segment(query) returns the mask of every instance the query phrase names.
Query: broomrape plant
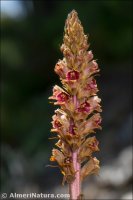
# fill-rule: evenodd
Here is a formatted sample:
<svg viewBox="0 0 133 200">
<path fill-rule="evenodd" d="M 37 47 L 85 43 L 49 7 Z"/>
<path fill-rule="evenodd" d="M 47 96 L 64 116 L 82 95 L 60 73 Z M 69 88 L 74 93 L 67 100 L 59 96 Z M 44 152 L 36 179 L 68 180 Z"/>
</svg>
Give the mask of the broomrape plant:
<svg viewBox="0 0 133 200">
<path fill-rule="evenodd" d="M 52 123 L 53 129 L 52 127 L 51 131 L 57 134 L 58 141 L 56 144 L 57 148 L 52 149 L 52 155 L 49 161 L 56 161 L 58 164 L 62 174 L 63 174 L 63 183 L 66 181 L 69 185 L 70 199 L 75 200 L 82 198 L 81 191 L 81 184 L 85 177 L 91 174 L 97 174 L 99 170 L 99 160 L 95 157 L 93 157 L 93 152 L 99 151 L 98 145 L 99 143 L 95 136 L 89 136 L 93 133 L 95 133 L 95 129 L 101 129 L 100 122 L 101 124 L 101 117 L 99 113 L 102 111 L 99 104 L 101 100 L 97 95 L 98 90 L 96 81 L 95 77 L 99 71 L 98 64 L 93 58 L 92 51 L 88 51 L 89 46 L 88 42 L 88 38 L 85 34 L 77 13 L 74 9 L 68 16 L 66 21 L 64 30 L 65 30 L 63 42 L 61 46 L 61 50 L 64 56 L 63 60 L 59 60 L 55 66 L 55 72 L 58 74 L 62 84 L 62 88 L 56 85 L 53 88 L 53 95 L 49 99 L 55 100 L 53 105 L 59 105 L 60 108 L 58 108 L 52 118 L 53 119 Z"/>
</svg>

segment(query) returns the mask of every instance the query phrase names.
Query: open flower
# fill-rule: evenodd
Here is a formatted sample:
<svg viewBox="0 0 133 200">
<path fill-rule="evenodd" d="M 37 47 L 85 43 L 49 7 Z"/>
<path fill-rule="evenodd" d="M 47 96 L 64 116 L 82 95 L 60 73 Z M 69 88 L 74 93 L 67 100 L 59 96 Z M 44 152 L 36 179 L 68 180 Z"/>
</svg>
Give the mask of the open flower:
<svg viewBox="0 0 133 200">
<path fill-rule="evenodd" d="M 63 89 L 56 85 L 55 87 L 54 85 L 53 92 L 53 96 L 49 97 L 49 99 L 57 100 L 56 101 L 54 104 L 56 105 L 60 105 L 65 104 L 68 100 L 70 95 L 63 90 Z"/>
<path fill-rule="evenodd" d="M 57 115 L 56 113 L 54 116 L 53 114 L 53 118 L 52 116 L 53 120 L 52 123 L 53 127 L 52 131 L 55 132 L 56 132 L 61 129 L 62 125 L 62 124 L 58 116 Z"/>
<path fill-rule="evenodd" d="M 73 80 L 78 80 L 79 78 L 79 72 L 74 70 L 70 70 L 72 71 L 68 71 L 66 77 L 66 78 L 68 81 Z"/>
<path fill-rule="evenodd" d="M 69 98 L 69 95 L 64 92 L 60 92 L 56 97 L 56 98 L 58 102 L 58 103 L 62 103 L 66 102 Z"/>
<path fill-rule="evenodd" d="M 86 101 L 82 103 L 77 109 L 78 112 L 81 113 L 89 113 L 90 111 L 90 107 L 91 107 L 89 103 Z"/>
<path fill-rule="evenodd" d="M 61 135 L 67 135 L 65 134 L 69 133 L 70 127 L 70 120 L 68 116 L 63 110 L 59 109 L 58 109 L 56 110 L 55 111 L 55 115 L 53 115 L 52 119 L 53 119 L 52 123 L 53 127 L 54 128 L 50 130 L 53 132 L 57 132 Z"/>
<path fill-rule="evenodd" d="M 77 94 L 79 99 L 86 98 L 89 96 L 93 96 L 96 95 L 97 91 L 98 93 L 98 89 L 97 86 L 96 81 L 93 77 L 89 77 L 84 83 L 84 84 L 81 88 L 80 86 L 78 90 L 78 94 Z"/>
</svg>

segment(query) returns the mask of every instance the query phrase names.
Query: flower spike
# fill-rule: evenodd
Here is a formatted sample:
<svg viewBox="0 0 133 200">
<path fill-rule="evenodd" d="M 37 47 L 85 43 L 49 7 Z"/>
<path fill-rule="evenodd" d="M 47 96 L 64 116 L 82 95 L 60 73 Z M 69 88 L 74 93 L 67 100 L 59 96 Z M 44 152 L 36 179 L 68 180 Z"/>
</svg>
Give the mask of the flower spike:
<svg viewBox="0 0 133 200">
<path fill-rule="evenodd" d="M 69 185 L 70 191 L 70 200 L 77 200 L 82 196 L 81 191 L 81 183 L 84 178 L 89 175 L 93 174 L 97 174 L 99 170 L 99 162 L 93 155 L 94 152 L 99 151 L 98 143 L 99 143 L 95 136 L 90 136 L 91 133 L 95 133 L 95 129 L 101 129 L 101 115 L 100 117 L 101 108 L 100 103 L 101 99 L 97 95 L 98 90 L 97 85 L 95 78 L 95 75 L 100 71 L 97 62 L 92 58 L 94 57 L 92 51 L 87 49 L 89 48 L 88 39 L 87 35 L 84 34 L 84 30 L 78 17 L 77 11 L 73 10 L 68 16 L 65 25 L 64 32 L 65 30 L 64 36 L 63 43 L 60 48 L 64 56 L 63 60 L 59 60 L 55 66 L 55 72 L 59 77 L 62 84 L 62 88 L 56 85 L 53 89 L 53 95 L 48 98 L 54 100 L 54 104 L 59 106 L 61 108 L 58 108 L 53 116 L 52 127 L 51 131 L 56 133 L 59 139 L 56 145 L 58 149 L 53 149 L 52 154 L 50 161 L 56 161 L 64 177 L 62 182 L 66 181 Z"/>
</svg>

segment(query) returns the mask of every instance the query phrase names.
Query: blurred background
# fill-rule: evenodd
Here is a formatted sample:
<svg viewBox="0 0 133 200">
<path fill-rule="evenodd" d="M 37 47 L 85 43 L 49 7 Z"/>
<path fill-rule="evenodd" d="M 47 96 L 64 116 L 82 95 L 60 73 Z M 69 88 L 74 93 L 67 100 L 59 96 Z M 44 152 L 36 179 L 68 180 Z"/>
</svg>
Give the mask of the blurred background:
<svg viewBox="0 0 133 200">
<path fill-rule="evenodd" d="M 114 0 L 106 1 L 43 1 L 31 0 L 23 1 L 19 0 L 11 1 L 1 0 L 1 7 L 1 73 L 1 136 L 1 192 L 11 193 L 9 192 L 24 193 L 32 192 L 45 193 L 68 193 L 67 185 L 61 187 L 62 177 L 58 168 L 45 167 L 50 164 L 49 158 L 51 154 L 52 147 L 56 141 L 47 139 L 53 135 L 50 132 L 51 124 L 51 120 L 55 107 L 49 103 L 48 98 L 52 93 L 52 87 L 56 84 L 60 84 L 58 77 L 54 72 L 54 67 L 58 59 L 62 59 L 62 55 L 59 48 L 62 43 L 64 28 L 64 24 L 68 13 L 73 9 L 77 11 L 85 31 L 85 33 L 89 33 L 90 48 L 98 61 L 101 70 L 100 75 L 97 79 L 100 91 L 99 95 L 102 100 L 103 116 L 102 131 L 97 131 L 96 135 L 100 142 L 100 147 L 101 151 L 96 154 L 101 163 L 101 170 L 99 176 L 91 176 L 86 179 L 83 185 L 83 192 L 86 199 L 132 199 L 131 185 L 132 181 L 132 149 L 131 145 L 132 141 L 131 120 L 131 71 L 132 65 L 131 61 L 132 45 L 132 1 L 112 1 Z"/>
</svg>

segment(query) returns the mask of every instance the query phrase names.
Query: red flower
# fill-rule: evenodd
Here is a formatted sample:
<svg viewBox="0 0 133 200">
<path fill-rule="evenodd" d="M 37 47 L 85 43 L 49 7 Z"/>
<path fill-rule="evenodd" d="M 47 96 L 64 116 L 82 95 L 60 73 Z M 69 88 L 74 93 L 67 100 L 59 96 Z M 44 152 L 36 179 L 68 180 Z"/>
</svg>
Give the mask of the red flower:
<svg viewBox="0 0 133 200">
<path fill-rule="evenodd" d="M 62 125 L 59 120 L 57 120 L 57 119 L 53 121 L 53 127 L 58 129 L 58 127 L 59 129 Z"/>
<path fill-rule="evenodd" d="M 60 92 L 57 96 L 56 95 L 57 101 L 62 102 L 66 102 L 68 100 L 69 96 L 64 92 Z"/>
<path fill-rule="evenodd" d="M 90 104 L 89 103 L 85 101 L 86 102 L 82 103 L 78 109 L 78 112 L 86 112 L 86 113 L 90 112 Z"/>
<path fill-rule="evenodd" d="M 57 100 L 58 101 L 54 103 L 55 105 L 64 103 L 65 102 L 68 100 L 69 96 L 63 89 L 58 86 L 54 86 L 53 91 L 53 96 L 49 97 L 49 99 Z"/>
<path fill-rule="evenodd" d="M 66 79 L 69 80 L 78 80 L 79 78 L 79 72 L 74 70 L 72 70 L 68 72 L 66 76 Z"/>
</svg>

